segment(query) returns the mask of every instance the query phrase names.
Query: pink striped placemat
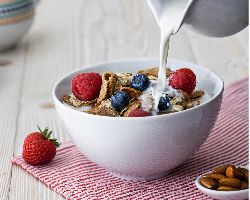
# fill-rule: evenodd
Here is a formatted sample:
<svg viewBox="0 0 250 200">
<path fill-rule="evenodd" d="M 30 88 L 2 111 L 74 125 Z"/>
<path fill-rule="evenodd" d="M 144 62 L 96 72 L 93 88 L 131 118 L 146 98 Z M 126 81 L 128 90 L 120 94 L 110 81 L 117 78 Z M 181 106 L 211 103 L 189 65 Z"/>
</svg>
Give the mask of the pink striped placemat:
<svg viewBox="0 0 250 200">
<path fill-rule="evenodd" d="M 67 199 L 155 199 L 173 199 L 180 200 L 202 199 L 206 200 L 211 198 L 199 192 L 195 186 L 194 181 L 198 175 L 210 170 L 215 166 L 230 163 L 237 165 L 244 165 L 248 164 L 248 79 L 244 79 L 229 86 L 225 89 L 223 102 L 220 114 L 215 127 L 208 139 L 205 143 L 195 155 L 194 157 L 178 168 L 171 174 L 163 178 L 157 180 L 141 182 L 129 182 L 112 176 L 104 169 L 86 159 L 71 142 L 64 142 L 58 150 L 57 155 L 51 164 L 35 167 L 25 163 L 21 156 L 15 157 L 12 162 L 21 167 L 53 190 Z"/>
</svg>

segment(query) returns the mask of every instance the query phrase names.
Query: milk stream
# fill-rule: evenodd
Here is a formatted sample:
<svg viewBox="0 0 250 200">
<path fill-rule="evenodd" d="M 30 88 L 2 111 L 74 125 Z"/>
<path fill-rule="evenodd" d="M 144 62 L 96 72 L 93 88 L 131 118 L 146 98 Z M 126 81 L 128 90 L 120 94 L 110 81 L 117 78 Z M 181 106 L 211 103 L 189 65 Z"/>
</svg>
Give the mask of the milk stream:
<svg viewBox="0 0 250 200">
<path fill-rule="evenodd" d="M 152 94 L 154 101 L 153 109 L 151 110 L 151 107 L 147 107 L 149 113 L 150 109 L 153 115 L 157 115 L 158 110 L 158 106 L 160 98 L 166 94 L 170 97 L 177 96 L 179 95 L 177 91 L 171 87 L 170 87 L 166 77 L 166 70 L 168 54 L 170 40 L 171 36 L 175 34 L 178 30 L 182 21 L 184 15 L 188 9 L 191 4 L 192 0 L 165 0 L 165 4 L 162 7 L 162 11 L 157 20 L 161 30 L 160 56 L 160 63 L 157 81 L 151 81 L 150 87 L 143 93 L 146 94 Z M 207 93 L 201 98 L 201 104 L 211 98 Z M 83 111 L 92 108 L 91 107 L 78 108 L 77 110 Z M 66 105 L 73 108 L 73 107 L 68 105 L 64 103 Z"/>
<path fill-rule="evenodd" d="M 160 98 L 169 91 L 171 90 L 168 85 L 166 75 L 166 69 L 168 54 L 170 39 L 170 37 L 178 31 L 178 28 L 189 4 L 189 0 L 166 0 L 165 4 L 162 11 L 161 15 L 159 16 L 158 23 L 160 27 L 161 31 L 160 55 L 160 65 L 158 74 L 157 85 L 152 89 L 152 93 L 154 100 L 155 104 L 154 105 L 154 110 L 158 111 L 158 106 Z"/>
</svg>

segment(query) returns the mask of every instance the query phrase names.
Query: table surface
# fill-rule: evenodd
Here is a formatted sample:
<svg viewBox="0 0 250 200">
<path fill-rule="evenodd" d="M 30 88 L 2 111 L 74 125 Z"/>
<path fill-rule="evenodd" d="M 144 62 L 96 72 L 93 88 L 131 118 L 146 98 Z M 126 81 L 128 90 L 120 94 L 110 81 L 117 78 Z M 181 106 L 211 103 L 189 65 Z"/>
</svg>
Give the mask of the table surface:
<svg viewBox="0 0 250 200">
<path fill-rule="evenodd" d="M 63 199 L 57 194 L 18 167 L 12 165 L 10 161 L 12 157 L 22 153 L 22 144 L 27 133 L 36 130 L 36 123 L 43 127 L 48 126 L 60 141 L 67 139 L 66 133 L 60 125 L 56 115 L 51 96 L 51 91 L 54 83 L 62 76 L 73 70 L 84 67 L 93 63 L 117 59 L 145 57 L 150 58 L 158 58 L 159 52 L 159 42 L 160 34 L 159 29 L 147 5 L 145 0 L 134 1 L 130 0 L 76 0 L 72 1 L 64 0 L 43 0 L 38 4 L 35 20 L 33 26 L 28 34 L 16 48 L 0 54 L 0 102 L 1 106 L 0 120 L 0 199 L 36 200 Z M 220 39 L 205 38 L 194 33 L 183 27 L 176 36 L 172 36 L 169 57 L 192 62 L 208 67 L 219 73 L 227 84 L 248 76 L 248 28 L 231 37 Z"/>
</svg>

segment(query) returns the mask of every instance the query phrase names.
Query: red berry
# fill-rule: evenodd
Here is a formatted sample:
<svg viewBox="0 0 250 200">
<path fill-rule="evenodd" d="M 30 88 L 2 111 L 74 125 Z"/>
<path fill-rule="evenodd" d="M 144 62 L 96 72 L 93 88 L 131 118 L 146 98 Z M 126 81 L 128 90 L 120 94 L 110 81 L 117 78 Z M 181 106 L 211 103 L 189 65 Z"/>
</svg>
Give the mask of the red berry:
<svg viewBox="0 0 250 200">
<path fill-rule="evenodd" d="M 179 89 L 189 94 L 191 94 L 195 88 L 196 86 L 196 76 L 191 69 L 187 68 L 183 68 L 178 70 L 177 70 L 171 75 L 169 83 L 174 89 Z"/>
<path fill-rule="evenodd" d="M 101 90 L 102 80 L 101 76 L 97 73 L 93 73 L 86 73 L 80 74 L 74 77 L 72 81 L 72 92 L 74 96 L 78 99 L 82 101 L 89 101 L 94 99 L 98 97 L 100 90 Z"/>
<path fill-rule="evenodd" d="M 39 165 L 46 164 L 52 161 L 56 154 L 56 149 L 60 144 L 55 140 L 57 139 L 50 139 L 51 133 L 53 132 L 48 132 L 48 128 L 47 128 L 43 131 L 40 130 L 40 128 L 39 128 L 40 132 L 35 132 L 31 133 L 25 138 L 23 146 L 23 159 L 28 163 L 32 165 Z"/>
<path fill-rule="evenodd" d="M 131 111 L 128 116 L 129 117 L 145 117 L 151 115 L 149 113 L 140 109 L 136 109 L 132 111 Z"/>
</svg>

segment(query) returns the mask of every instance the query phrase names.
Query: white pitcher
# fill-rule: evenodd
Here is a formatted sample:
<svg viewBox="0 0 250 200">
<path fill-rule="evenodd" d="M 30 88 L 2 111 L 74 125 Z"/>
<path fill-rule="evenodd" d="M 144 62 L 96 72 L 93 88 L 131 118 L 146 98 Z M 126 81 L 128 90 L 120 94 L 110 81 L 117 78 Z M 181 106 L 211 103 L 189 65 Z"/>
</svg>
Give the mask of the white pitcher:
<svg viewBox="0 0 250 200">
<path fill-rule="evenodd" d="M 187 5 L 185 10 L 183 10 L 183 15 L 175 30 L 178 31 L 184 23 L 194 31 L 206 36 L 215 37 L 224 37 L 232 35 L 240 31 L 245 28 L 248 24 L 248 0 L 178 0 L 181 1 L 186 1 Z M 149 5 L 153 12 L 155 16 L 158 22 L 160 17 L 164 11 L 165 6 L 168 6 L 168 0 L 147 0 Z"/>
</svg>

